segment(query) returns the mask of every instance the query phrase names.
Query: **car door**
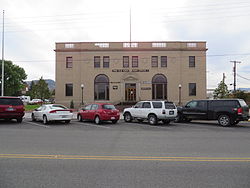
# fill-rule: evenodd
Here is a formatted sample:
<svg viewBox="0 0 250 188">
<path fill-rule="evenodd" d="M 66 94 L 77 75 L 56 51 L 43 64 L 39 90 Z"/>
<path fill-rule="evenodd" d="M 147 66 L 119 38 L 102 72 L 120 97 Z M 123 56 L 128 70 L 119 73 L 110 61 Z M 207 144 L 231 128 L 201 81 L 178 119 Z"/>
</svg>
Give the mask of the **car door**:
<svg viewBox="0 0 250 188">
<path fill-rule="evenodd" d="M 140 111 L 142 107 L 143 102 L 139 102 L 137 103 L 132 107 L 130 112 L 133 118 L 134 117 L 138 117 L 140 113 Z"/>
<path fill-rule="evenodd" d="M 192 101 L 188 103 L 187 103 L 185 107 L 184 107 L 182 111 L 184 116 L 185 117 L 191 119 L 193 119 L 195 117 L 197 105 L 199 103 L 196 101 Z"/>
<path fill-rule="evenodd" d="M 85 119 L 90 119 L 89 111 L 90 111 L 92 104 L 88 105 L 87 106 L 83 108 L 82 114 L 82 118 Z"/>
<path fill-rule="evenodd" d="M 142 108 L 139 109 L 138 113 L 138 117 L 143 118 L 147 118 L 149 113 L 150 113 L 151 109 L 151 103 L 149 102 L 143 102 L 142 104 Z"/>
<path fill-rule="evenodd" d="M 183 112 L 184 116 L 190 119 L 207 119 L 207 101 L 192 101 L 186 105 Z"/>
<path fill-rule="evenodd" d="M 92 104 L 91 109 L 89 111 L 88 116 L 89 114 L 89 119 L 92 120 L 94 120 L 96 113 L 99 107 L 99 105 L 97 104 Z"/>
<path fill-rule="evenodd" d="M 40 106 L 40 107 L 36 109 L 33 113 L 34 113 L 35 119 L 40 120 L 42 120 L 43 111 L 42 111 L 44 108 L 44 106 Z"/>
</svg>

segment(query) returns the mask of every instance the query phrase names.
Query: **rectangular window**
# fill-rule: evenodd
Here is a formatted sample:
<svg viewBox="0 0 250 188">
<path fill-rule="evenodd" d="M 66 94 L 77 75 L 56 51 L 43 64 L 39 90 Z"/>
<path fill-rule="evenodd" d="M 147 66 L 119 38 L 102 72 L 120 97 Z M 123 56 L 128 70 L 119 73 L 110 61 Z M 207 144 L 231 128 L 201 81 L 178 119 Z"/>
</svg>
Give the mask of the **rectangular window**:
<svg viewBox="0 0 250 188">
<path fill-rule="evenodd" d="M 161 48 L 168 46 L 165 44 L 167 43 L 152 43 L 152 47 Z"/>
<path fill-rule="evenodd" d="M 73 58 L 71 57 L 66 57 L 66 68 L 72 68 L 73 66 Z"/>
<path fill-rule="evenodd" d="M 132 67 L 138 67 L 138 56 L 132 56 Z"/>
<path fill-rule="evenodd" d="M 189 56 L 189 67 L 195 67 L 195 56 Z"/>
<path fill-rule="evenodd" d="M 161 67 L 167 67 L 167 56 L 161 56 Z"/>
<path fill-rule="evenodd" d="M 73 85 L 71 82 L 70 84 L 66 84 L 65 87 L 65 95 L 68 96 L 73 96 Z"/>
<path fill-rule="evenodd" d="M 196 96 L 196 83 L 189 83 L 189 96 Z"/>
<path fill-rule="evenodd" d="M 104 56 L 103 59 L 103 67 L 105 68 L 109 68 L 110 59 L 109 56 Z"/>
<path fill-rule="evenodd" d="M 96 68 L 100 68 L 100 56 L 94 56 L 94 67 Z"/>
<path fill-rule="evenodd" d="M 158 67 L 158 56 L 152 56 L 151 59 L 151 66 L 154 67 Z"/>
<path fill-rule="evenodd" d="M 123 68 L 128 68 L 129 66 L 129 56 L 123 56 Z"/>
</svg>

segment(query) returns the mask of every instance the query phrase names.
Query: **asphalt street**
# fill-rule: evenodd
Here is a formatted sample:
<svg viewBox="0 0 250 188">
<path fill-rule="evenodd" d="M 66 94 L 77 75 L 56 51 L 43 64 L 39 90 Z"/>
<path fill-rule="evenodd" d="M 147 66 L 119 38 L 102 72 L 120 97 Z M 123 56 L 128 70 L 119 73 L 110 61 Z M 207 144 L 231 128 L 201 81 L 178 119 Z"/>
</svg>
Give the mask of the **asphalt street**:
<svg viewBox="0 0 250 188">
<path fill-rule="evenodd" d="M 33 122 L 27 116 L 22 124 L 0 121 L 0 187 L 6 188 L 19 187 L 27 188 L 32 187 L 107 187 L 228 187 L 250 187 L 250 122 L 242 122 L 237 126 L 224 128 L 219 126 L 216 121 L 212 122 L 172 123 L 169 125 L 163 125 L 151 126 L 146 123 L 126 123 L 122 120 L 116 124 L 107 123 L 99 125 L 89 122 L 80 122 L 73 120 L 70 124 L 58 123 L 44 125 L 40 122 Z"/>
</svg>

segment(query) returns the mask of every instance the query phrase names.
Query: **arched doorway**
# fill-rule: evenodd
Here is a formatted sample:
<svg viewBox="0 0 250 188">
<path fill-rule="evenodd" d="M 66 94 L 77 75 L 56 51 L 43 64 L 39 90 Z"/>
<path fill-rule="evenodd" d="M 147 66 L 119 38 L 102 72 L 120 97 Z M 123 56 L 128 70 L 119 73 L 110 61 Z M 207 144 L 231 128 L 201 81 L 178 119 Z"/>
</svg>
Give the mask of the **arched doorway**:
<svg viewBox="0 0 250 188">
<path fill-rule="evenodd" d="M 167 100 L 167 78 L 162 74 L 156 74 L 152 79 L 152 99 L 162 99 Z"/>
<path fill-rule="evenodd" d="M 109 79 L 106 75 L 102 74 L 98 75 L 97 75 L 94 81 L 94 99 L 97 100 L 109 100 Z"/>
</svg>

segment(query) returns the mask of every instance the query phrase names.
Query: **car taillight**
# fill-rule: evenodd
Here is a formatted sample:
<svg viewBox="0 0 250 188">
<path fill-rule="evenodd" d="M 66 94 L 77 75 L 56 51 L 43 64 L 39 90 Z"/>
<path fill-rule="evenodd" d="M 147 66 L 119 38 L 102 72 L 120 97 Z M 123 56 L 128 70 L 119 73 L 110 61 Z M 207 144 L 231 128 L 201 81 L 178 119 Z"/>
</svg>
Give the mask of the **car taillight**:
<svg viewBox="0 0 250 188">
<path fill-rule="evenodd" d="M 240 115 L 243 113 L 243 109 L 242 108 L 238 108 L 237 110 L 237 114 Z"/>
<path fill-rule="evenodd" d="M 166 111 L 164 110 L 162 110 L 162 114 L 166 114 Z"/>
<path fill-rule="evenodd" d="M 53 110 L 48 113 L 56 113 L 58 111 L 55 110 Z"/>
</svg>

